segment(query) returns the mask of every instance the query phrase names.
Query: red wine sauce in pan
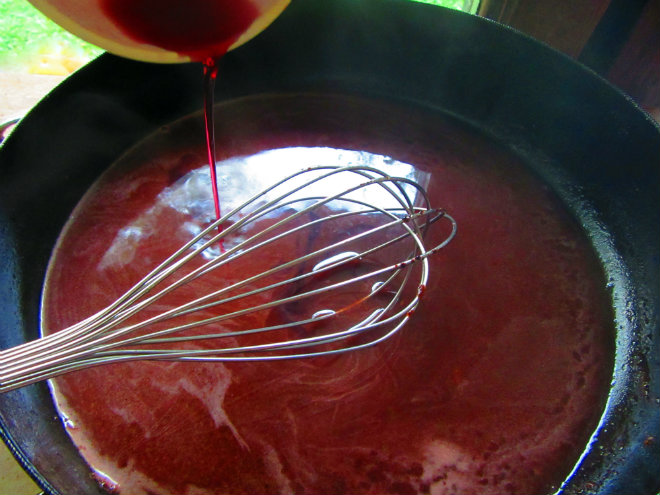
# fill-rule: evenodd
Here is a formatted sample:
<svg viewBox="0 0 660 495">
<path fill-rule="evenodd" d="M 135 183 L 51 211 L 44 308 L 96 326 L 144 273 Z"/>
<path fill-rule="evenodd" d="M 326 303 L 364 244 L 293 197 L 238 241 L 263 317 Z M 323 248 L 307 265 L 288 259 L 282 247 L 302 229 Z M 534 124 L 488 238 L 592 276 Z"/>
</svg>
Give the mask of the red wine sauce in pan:
<svg viewBox="0 0 660 495">
<path fill-rule="evenodd" d="M 431 259 L 431 275 L 421 303 L 409 324 L 393 338 L 373 348 L 334 357 L 273 363 L 236 363 L 232 364 L 141 362 L 102 366 L 56 378 L 55 397 L 70 435 L 103 484 L 121 493 L 304 494 L 528 494 L 553 493 L 572 469 L 596 427 L 606 398 L 612 370 L 613 320 L 600 265 L 587 238 L 553 193 L 530 173 L 515 155 L 458 123 L 433 114 L 380 102 L 344 97 L 297 95 L 289 97 L 256 97 L 216 106 L 219 171 L 223 185 L 223 203 L 259 176 L 268 178 L 272 169 L 308 156 L 310 161 L 360 161 L 388 167 L 423 180 L 434 205 L 444 207 L 458 220 L 459 232 L 450 245 Z M 168 126 L 130 150 L 87 194 L 63 232 L 50 264 L 43 302 L 44 331 L 72 324 L 103 308 L 193 235 L 199 213 L 214 211 L 208 196 L 208 158 L 199 143 L 205 124 L 199 114 Z M 307 248 L 292 241 L 285 249 L 275 249 L 250 262 L 256 268 L 288 258 Z M 217 275 L 227 281 L 242 278 L 240 266 Z M 267 319 L 282 318 L 276 310 Z"/>
</svg>

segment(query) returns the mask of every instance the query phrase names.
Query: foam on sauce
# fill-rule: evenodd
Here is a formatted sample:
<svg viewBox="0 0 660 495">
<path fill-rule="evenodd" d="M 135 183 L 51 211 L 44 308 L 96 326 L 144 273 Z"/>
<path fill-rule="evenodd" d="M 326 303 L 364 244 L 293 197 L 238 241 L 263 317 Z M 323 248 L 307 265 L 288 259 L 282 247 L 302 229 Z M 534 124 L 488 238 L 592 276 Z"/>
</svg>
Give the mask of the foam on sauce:
<svg viewBox="0 0 660 495">
<path fill-rule="evenodd" d="M 436 115 L 383 103 L 344 97 L 299 95 L 240 100 L 217 107 L 219 168 L 224 202 L 291 165 L 366 161 L 410 175 L 426 184 L 434 205 L 446 208 L 459 222 L 459 236 L 431 261 L 432 275 L 421 304 L 410 323 L 391 340 L 367 350 L 327 358 L 271 363 L 207 364 L 144 362 L 98 367 L 55 379 L 54 395 L 70 435 L 107 490 L 123 493 L 394 493 L 548 493 L 556 490 L 578 459 L 598 421 L 607 393 L 612 367 L 613 327 L 603 276 L 587 238 L 550 190 L 530 173 L 514 155 L 460 125 Z M 109 303 L 214 216 L 206 169 L 199 115 L 164 128 L 128 152 L 89 192 L 64 230 L 51 262 L 43 304 L 43 328 L 60 328 L 76 322 Z"/>
</svg>

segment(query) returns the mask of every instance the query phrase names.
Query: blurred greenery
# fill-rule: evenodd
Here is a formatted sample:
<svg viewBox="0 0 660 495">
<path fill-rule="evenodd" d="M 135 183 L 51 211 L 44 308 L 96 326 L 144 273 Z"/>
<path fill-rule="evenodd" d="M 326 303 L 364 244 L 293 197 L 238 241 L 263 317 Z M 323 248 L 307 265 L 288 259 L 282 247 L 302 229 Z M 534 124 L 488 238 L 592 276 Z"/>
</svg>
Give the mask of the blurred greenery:
<svg viewBox="0 0 660 495">
<path fill-rule="evenodd" d="M 43 15 L 25 0 L 0 0 L 0 45 L 2 52 L 6 52 L 20 49 L 29 44 L 47 43 L 53 41 L 59 41 L 77 46 L 90 55 L 96 55 L 99 49 L 81 40 L 58 26 Z"/>
<path fill-rule="evenodd" d="M 91 59 L 102 53 L 101 49 L 83 41 L 52 22 L 25 0 L 0 0 L 0 67 L 24 70 L 35 73 L 56 74 L 62 75 L 71 72 Z"/>
<path fill-rule="evenodd" d="M 102 50 L 72 35 L 44 16 L 26 0 L 0 0 L 0 68 L 9 67 L 36 73 L 49 74 L 66 74 L 100 54 Z M 475 13 L 478 0 L 412 0 Z"/>
</svg>

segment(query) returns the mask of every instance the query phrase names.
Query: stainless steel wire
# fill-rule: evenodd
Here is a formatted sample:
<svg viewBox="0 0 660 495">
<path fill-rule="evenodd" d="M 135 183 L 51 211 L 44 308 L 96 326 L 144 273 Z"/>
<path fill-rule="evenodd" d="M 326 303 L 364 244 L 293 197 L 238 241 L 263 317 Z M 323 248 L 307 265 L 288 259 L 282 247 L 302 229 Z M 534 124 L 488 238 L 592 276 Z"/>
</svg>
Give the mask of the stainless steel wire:
<svg viewBox="0 0 660 495">
<path fill-rule="evenodd" d="M 137 360 L 234 361 L 276 360 L 330 355 L 365 348 L 386 340 L 407 323 L 420 300 L 429 279 L 429 256 L 447 245 L 456 234 L 456 221 L 442 210 L 432 208 L 425 190 L 410 178 L 392 177 L 377 169 L 365 166 L 320 166 L 303 169 L 273 184 L 216 220 L 169 257 L 109 306 L 76 324 L 36 340 L 0 352 L 0 393 L 69 372 L 103 364 Z M 253 271 L 237 282 L 223 281 L 223 272 L 231 267 L 250 267 L 270 249 L 288 250 L 292 239 L 309 239 L 323 229 L 333 231 L 333 242 L 315 246 L 284 261 Z M 154 312 L 155 303 L 163 298 L 175 298 L 198 280 L 211 278 L 212 284 L 225 284 L 207 293 L 197 294 L 161 312 Z M 425 246 L 424 239 L 432 225 L 442 219 L 446 224 L 432 247 Z M 215 256 L 208 254 L 229 239 L 241 239 Z M 285 309 L 301 306 L 308 310 L 303 316 Z"/>
</svg>

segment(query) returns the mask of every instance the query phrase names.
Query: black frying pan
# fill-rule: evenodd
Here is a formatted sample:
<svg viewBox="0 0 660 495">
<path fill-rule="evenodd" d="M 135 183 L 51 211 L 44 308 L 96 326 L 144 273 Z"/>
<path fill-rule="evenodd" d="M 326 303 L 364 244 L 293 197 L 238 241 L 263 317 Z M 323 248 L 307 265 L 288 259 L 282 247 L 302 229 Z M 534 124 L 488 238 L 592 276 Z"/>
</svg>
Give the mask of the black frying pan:
<svg viewBox="0 0 660 495">
<path fill-rule="evenodd" d="M 585 218 L 582 209 L 590 208 L 596 221 L 586 225 L 611 279 L 617 333 L 615 379 L 598 436 L 565 486 L 564 493 L 656 493 L 660 488 L 660 330 L 658 316 L 660 293 L 660 133 L 656 125 L 627 98 L 597 76 L 562 55 L 526 37 L 487 20 L 421 4 L 384 0 L 295 0 L 280 19 L 254 41 L 226 56 L 221 65 L 217 93 L 218 101 L 266 93 L 325 92 L 359 94 L 419 105 L 469 123 L 524 157 L 558 193 L 578 218 Z M 0 347 L 13 346 L 38 336 L 40 289 L 51 248 L 70 211 L 95 178 L 125 150 L 158 127 L 201 108 L 200 67 L 193 65 L 159 66 L 141 64 L 105 55 L 62 83 L 23 120 L 0 151 Z M 100 491 L 60 424 L 45 384 L 40 384 L 0 396 L 0 432 L 20 461 L 48 493 L 96 493 Z"/>
</svg>

